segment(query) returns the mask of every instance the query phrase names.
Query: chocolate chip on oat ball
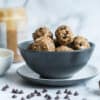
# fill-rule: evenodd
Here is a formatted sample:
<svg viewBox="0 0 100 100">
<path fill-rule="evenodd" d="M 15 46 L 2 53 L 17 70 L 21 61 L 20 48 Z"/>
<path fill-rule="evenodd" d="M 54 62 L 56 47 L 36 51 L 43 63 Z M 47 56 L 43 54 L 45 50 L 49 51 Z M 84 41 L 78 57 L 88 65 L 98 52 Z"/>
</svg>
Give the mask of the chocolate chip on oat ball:
<svg viewBox="0 0 100 100">
<path fill-rule="evenodd" d="M 52 38 L 53 37 L 52 33 L 49 28 L 45 27 L 41 27 L 37 29 L 32 35 L 33 35 L 33 39 L 35 40 L 43 36 L 46 36 Z"/>
<path fill-rule="evenodd" d="M 60 46 L 60 45 L 57 39 L 53 39 L 55 46 L 56 47 Z"/>
<path fill-rule="evenodd" d="M 55 32 L 56 37 L 59 43 L 59 44 L 63 45 L 67 45 L 71 43 L 72 43 L 73 39 L 73 34 L 71 30 L 68 26 L 64 25 L 62 25 L 58 27 Z"/>
<path fill-rule="evenodd" d="M 81 49 L 85 49 L 90 47 L 90 45 L 88 41 L 85 37 L 81 36 L 76 36 L 73 41 L 73 43 L 74 49 L 78 50 Z"/>
</svg>

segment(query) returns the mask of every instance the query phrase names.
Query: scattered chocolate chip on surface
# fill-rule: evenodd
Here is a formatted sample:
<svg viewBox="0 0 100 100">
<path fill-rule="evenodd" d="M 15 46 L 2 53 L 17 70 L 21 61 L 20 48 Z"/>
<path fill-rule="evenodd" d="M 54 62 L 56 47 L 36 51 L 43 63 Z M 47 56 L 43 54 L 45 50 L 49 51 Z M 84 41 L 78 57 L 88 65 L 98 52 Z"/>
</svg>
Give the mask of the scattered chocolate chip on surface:
<svg viewBox="0 0 100 100">
<path fill-rule="evenodd" d="M 72 95 L 72 92 L 70 91 L 67 92 L 68 95 Z"/>
<path fill-rule="evenodd" d="M 55 100 L 59 100 L 61 98 L 57 95 L 55 98 Z"/>
<path fill-rule="evenodd" d="M 12 95 L 12 98 L 17 98 L 17 96 L 16 95 Z"/>
<path fill-rule="evenodd" d="M 49 95 L 47 93 L 44 97 L 48 100 L 51 100 L 53 98 Z"/>
<path fill-rule="evenodd" d="M 36 90 L 34 90 L 34 93 L 37 94 L 39 92 Z"/>
<path fill-rule="evenodd" d="M 17 94 L 18 93 L 18 89 L 12 89 L 12 91 L 10 92 Z"/>
<path fill-rule="evenodd" d="M 23 94 L 24 93 L 23 90 L 21 90 L 17 92 L 19 93 L 17 94 Z"/>
<path fill-rule="evenodd" d="M 34 97 L 35 96 L 34 92 L 32 92 L 30 93 L 31 97 Z"/>
<path fill-rule="evenodd" d="M 29 93 L 26 97 L 28 99 L 30 99 L 32 97 Z"/>
<path fill-rule="evenodd" d="M 49 95 L 48 94 L 47 100 L 51 100 L 51 96 Z"/>
<path fill-rule="evenodd" d="M 47 91 L 47 89 L 45 87 L 42 91 L 42 93 L 46 93 Z"/>
<path fill-rule="evenodd" d="M 57 94 L 61 94 L 61 91 L 59 90 L 55 93 Z"/>
<path fill-rule="evenodd" d="M 38 91 L 37 96 L 41 96 L 41 93 L 39 92 Z"/>
<path fill-rule="evenodd" d="M 67 95 L 65 95 L 64 99 L 68 99 L 70 97 Z"/>
<path fill-rule="evenodd" d="M 65 89 L 64 93 L 67 93 L 68 91 L 68 89 Z"/>
<path fill-rule="evenodd" d="M 25 98 L 23 97 L 21 97 L 21 100 L 25 100 Z"/>
<path fill-rule="evenodd" d="M 43 97 L 47 98 L 48 96 L 48 94 L 47 94 Z"/>
<path fill-rule="evenodd" d="M 78 96 L 80 94 L 76 91 L 75 90 L 74 96 Z"/>
<path fill-rule="evenodd" d="M 9 87 L 10 86 L 6 85 L 4 86 L 3 86 L 1 90 L 4 91 L 6 91 Z"/>
</svg>

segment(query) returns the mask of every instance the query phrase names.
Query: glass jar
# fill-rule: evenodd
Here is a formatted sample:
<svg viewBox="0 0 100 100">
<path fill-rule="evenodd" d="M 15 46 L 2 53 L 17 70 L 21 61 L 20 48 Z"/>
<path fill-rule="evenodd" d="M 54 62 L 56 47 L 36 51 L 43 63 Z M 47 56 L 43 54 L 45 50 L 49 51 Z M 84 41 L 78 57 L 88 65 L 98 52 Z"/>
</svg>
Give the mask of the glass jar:
<svg viewBox="0 0 100 100">
<path fill-rule="evenodd" d="M 14 62 L 18 62 L 22 60 L 22 59 L 19 53 L 18 48 L 18 33 L 21 33 L 25 32 L 26 27 L 27 23 L 27 16 L 26 11 L 24 7 L 6 7 L 4 8 L 0 8 L 0 47 L 5 48 L 7 48 L 13 50 L 14 54 Z"/>
</svg>

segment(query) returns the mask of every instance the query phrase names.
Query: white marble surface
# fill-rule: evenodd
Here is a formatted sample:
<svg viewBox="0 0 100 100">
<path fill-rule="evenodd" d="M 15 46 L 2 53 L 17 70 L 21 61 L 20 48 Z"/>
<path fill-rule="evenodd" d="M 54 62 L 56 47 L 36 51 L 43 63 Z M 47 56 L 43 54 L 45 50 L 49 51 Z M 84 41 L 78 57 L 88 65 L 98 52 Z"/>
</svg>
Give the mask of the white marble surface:
<svg viewBox="0 0 100 100">
<path fill-rule="evenodd" d="M 30 30 L 33 31 L 37 26 L 44 25 L 48 25 L 54 32 L 54 28 L 58 26 L 60 24 L 67 24 L 71 26 L 72 26 L 73 31 L 77 34 L 81 34 L 85 36 L 91 41 L 93 41 L 96 45 L 95 51 L 89 63 L 96 66 L 99 71 L 100 71 L 100 60 L 99 62 L 100 56 L 100 52 L 99 54 L 100 48 L 100 10 L 99 12 L 100 6 L 100 0 L 29 0 L 28 4 L 26 8 L 28 13 L 29 18 L 29 22 Z M 4 92 L 0 91 L 0 100 L 12 100 L 11 98 L 12 94 L 10 92 L 12 88 L 20 88 L 24 90 L 26 94 L 34 90 L 35 88 L 39 90 L 40 92 L 43 87 L 39 86 L 32 85 L 24 83 L 24 82 L 16 73 L 16 69 L 20 67 L 23 64 L 13 64 L 10 69 L 8 73 L 5 76 L 1 77 L 0 78 L 0 88 L 4 85 L 9 83 L 10 89 L 7 90 L 9 91 Z M 72 99 L 73 100 L 80 100 L 85 97 L 89 99 L 86 100 L 100 100 L 100 96 L 99 91 L 97 92 L 93 92 L 94 90 L 92 87 L 95 87 L 94 83 L 93 86 L 91 87 L 91 85 L 94 81 L 95 84 L 97 84 L 98 79 L 100 79 L 99 75 L 98 77 L 86 84 L 82 84 L 77 86 L 67 87 L 66 88 L 68 88 L 74 91 L 75 90 L 81 91 L 80 92 L 80 96 L 79 96 L 75 98 L 71 97 Z M 19 5 L 19 0 L 5 0 L 0 0 L 0 7 L 8 6 L 12 5 L 17 4 Z M 63 91 L 65 88 L 66 87 L 61 88 L 47 87 L 49 89 L 49 93 L 55 96 L 55 92 L 57 89 L 61 89 Z M 25 40 L 30 40 L 31 38 L 31 32 L 28 32 L 27 37 Z M 35 98 L 31 100 L 41 100 L 44 98 L 39 98 Z M 81 20 L 79 24 L 78 21 L 77 22 L 76 15 L 78 19 L 81 17 Z M 20 0 L 20 6 L 21 4 L 22 5 L 24 0 Z M 17 100 L 20 100 L 20 97 L 22 96 L 18 96 Z M 78 25 L 81 27 L 76 28 Z M 5 5 L 4 1 L 7 3 Z M 70 16 L 71 16 L 69 19 L 67 18 Z M 59 99 L 62 100 L 63 100 L 63 98 Z M 16 3 L 15 1 L 16 1 L 18 2 Z M 75 18 L 73 17 L 74 15 L 75 17 Z M 92 89 L 92 92 L 90 90 Z M 8 3 L 6 2 L 8 1 Z M 97 81 L 95 81 L 96 79 Z"/>
<path fill-rule="evenodd" d="M 0 96 L 0 100 L 14 100 L 11 98 L 12 96 L 11 90 L 14 88 L 16 89 L 16 88 L 20 90 L 20 89 L 24 90 L 24 94 L 20 95 L 17 95 L 17 96 L 16 100 L 20 100 L 21 97 L 26 97 L 26 95 L 30 93 L 31 92 L 32 92 L 36 89 L 41 92 L 44 87 L 44 86 L 38 86 L 34 84 L 26 83 L 26 82 L 22 80 L 23 79 L 19 77 L 16 72 L 17 68 L 21 67 L 24 63 L 21 63 L 17 64 L 13 64 L 11 67 L 11 68 L 5 76 L 1 77 L 0 78 L 0 89 L 5 85 L 8 84 L 10 88 L 5 91 L 5 92 L 0 90 Z M 95 89 L 91 87 L 91 82 L 94 82 L 96 85 L 97 83 L 98 82 L 94 80 L 98 80 L 99 75 L 98 77 L 94 79 L 87 83 L 83 83 L 79 85 L 74 86 L 62 87 L 52 87 L 46 86 L 45 88 L 49 89 L 48 90 L 48 94 L 52 95 L 53 98 L 56 96 L 56 92 L 57 90 L 61 90 L 62 94 L 60 96 L 60 100 L 64 100 L 63 97 L 64 97 L 63 93 L 65 88 L 67 88 L 72 91 L 75 92 L 73 91 L 77 91 L 79 92 L 79 96 L 70 96 L 71 100 L 82 100 L 82 98 L 87 98 L 87 100 L 99 100 L 100 98 L 100 92 L 97 88 L 98 86 L 97 84 Z M 33 100 L 46 100 L 44 99 L 44 95 L 43 93 L 42 97 L 35 96 L 35 97 L 31 99 Z M 94 93 L 96 90 L 96 88 L 98 92 L 96 93 Z M 95 87 L 95 86 L 93 83 L 94 88 Z M 51 99 L 53 100 L 55 99 Z"/>
</svg>

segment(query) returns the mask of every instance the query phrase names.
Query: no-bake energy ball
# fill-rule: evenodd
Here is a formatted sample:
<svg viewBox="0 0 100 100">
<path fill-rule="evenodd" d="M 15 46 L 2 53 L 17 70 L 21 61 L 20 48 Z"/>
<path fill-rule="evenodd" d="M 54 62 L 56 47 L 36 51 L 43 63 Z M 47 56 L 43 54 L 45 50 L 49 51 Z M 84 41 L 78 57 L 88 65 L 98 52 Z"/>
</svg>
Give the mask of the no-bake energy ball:
<svg viewBox="0 0 100 100">
<path fill-rule="evenodd" d="M 72 43 L 73 39 L 73 34 L 71 30 L 68 26 L 62 25 L 63 26 L 59 26 L 55 32 L 56 37 L 58 41 L 61 45 L 67 45 L 71 43 Z"/>
<path fill-rule="evenodd" d="M 57 47 L 56 50 L 58 52 L 64 52 L 69 51 L 73 51 L 73 49 L 67 46 L 62 45 L 62 46 Z"/>
<path fill-rule="evenodd" d="M 53 37 L 52 32 L 48 29 L 50 28 L 45 27 L 41 27 L 37 29 L 32 35 L 33 35 L 33 39 L 36 40 L 38 38 L 43 37 L 41 36 L 46 36 L 52 38 Z"/>
<path fill-rule="evenodd" d="M 44 36 L 45 37 L 41 37 L 37 39 L 36 40 L 33 44 L 32 46 L 32 50 L 37 51 L 49 51 L 50 52 L 55 51 L 55 46 L 53 40 L 51 38 Z"/>
<path fill-rule="evenodd" d="M 76 36 L 74 39 L 73 43 L 74 49 L 78 50 L 81 49 L 89 48 L 90 46 L 90 45 L 87 39 L 81 36 Z"/>
</svg>

